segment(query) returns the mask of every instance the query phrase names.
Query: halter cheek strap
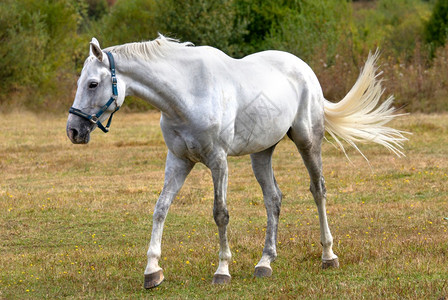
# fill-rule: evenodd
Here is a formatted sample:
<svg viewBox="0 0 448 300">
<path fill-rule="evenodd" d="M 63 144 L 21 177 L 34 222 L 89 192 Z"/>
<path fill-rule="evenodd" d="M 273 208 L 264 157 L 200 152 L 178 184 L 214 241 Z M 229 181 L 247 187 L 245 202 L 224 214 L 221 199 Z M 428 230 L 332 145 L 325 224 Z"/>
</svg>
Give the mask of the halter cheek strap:
<svg viewBox="0 0 448 300">
<path fill-rule="evenodd" d="M 109 132 L 109 128 L 111 124 L 112 118 L 114 113 L 120 109 L 120 107 L 116 102 L 118 96 L 117 81 L 116 76 L 115 65 L 113 56 L 110 52 L 106 52 L 110 65 L 111 76 L 112 82 L 112 95 L 105 105 L 101 107 L 97 113 L 90 115 L 84 112 L 79 109 L 72 107 L 69 109 L 69 113 L 73 114 L 86 119 L 95 124 L 105 133 Z M 106 126 L 102 126 L 104 125 L 98 120 L 107 110 L 114 101 L 116 106 L 115 110 L 111 113 Z"/>
</svg>

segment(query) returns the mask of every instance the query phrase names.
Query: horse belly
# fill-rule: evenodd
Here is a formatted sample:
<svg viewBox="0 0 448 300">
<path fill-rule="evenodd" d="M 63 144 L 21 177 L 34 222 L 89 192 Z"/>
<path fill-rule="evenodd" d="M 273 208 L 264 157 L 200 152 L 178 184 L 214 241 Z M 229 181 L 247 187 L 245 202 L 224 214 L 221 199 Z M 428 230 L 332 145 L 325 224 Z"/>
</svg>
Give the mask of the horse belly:
<svg viewBox="0 0 448 300">
<path fill-rule="evenodd" d="M 262 151 L 278 143 L 286 134 L 294 120 L 297 110 L 297 98 L 292 94 L 284 93 L 278 94 L 274 94 L 266 92 L 261 92 L 250 101 L 247 101 L 244 105 L 240 107 L 233 124 L 233 139 L 228 150 L 228 155 L 235 156 L 249 154 Z"/>
</svg>

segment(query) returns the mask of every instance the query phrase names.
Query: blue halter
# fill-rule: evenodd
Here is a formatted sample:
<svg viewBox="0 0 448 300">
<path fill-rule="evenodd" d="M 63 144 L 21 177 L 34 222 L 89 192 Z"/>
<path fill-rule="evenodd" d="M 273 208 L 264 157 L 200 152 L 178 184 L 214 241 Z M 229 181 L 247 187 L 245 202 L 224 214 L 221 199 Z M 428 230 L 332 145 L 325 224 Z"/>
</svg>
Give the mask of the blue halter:
<svg viewBox="0 0 448 300">
<path fill-rule="evenodd" d="M 121 108 L 116 102 L 118 95 L 116 74 L 115 69 L 115 65 L 113 56 L 110 52 L 106 52 L 110 65 L 111 76 L 112 80 L 112 96 L 104 106 L 95 114 L 90 115 L 83 112 L 79 109 L 72 107 L 69 109 L 69 113 L 79 116 L 86 119 L 95 124 L 105 133 L 109 132 L 109 128 L 111 124 L 113 114 Z M 105 127 L 104 128 L 103 124 L 98 120 L 109 107 L 114 101 L 116 105 L 115 110 L 111 114 Z"/>
</svg>

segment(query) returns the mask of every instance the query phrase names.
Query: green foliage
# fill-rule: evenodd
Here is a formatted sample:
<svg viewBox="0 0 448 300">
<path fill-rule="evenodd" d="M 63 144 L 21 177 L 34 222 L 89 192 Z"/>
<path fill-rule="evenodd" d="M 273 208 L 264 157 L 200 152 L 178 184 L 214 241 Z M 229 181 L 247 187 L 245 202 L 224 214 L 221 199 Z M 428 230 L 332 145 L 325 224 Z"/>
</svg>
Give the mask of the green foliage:
<svg viewBox="0 0 448 300">
<path fill-rule="evenodd" d="M 299 7 L 296 1 L 285 0 L 281 1 L 269 0 L 236 0 L 235 5 L 236 3 L 237 20 L 244 25 L 246 30 L 242 36 L 241 50 L 242 54 L 246 54 L 259 51 L 265 49 L 265 40 L 272 30 L 278 27 L 280 23 L 291 10 L 297 10 Z"/>
<path fill-rule="evenodd" d="M 7 1 L 0 3 L 0 40 L 2 40 L 2 46 L 0 49 L 0 76 L 2 79 L 0 83 L 0 89 L 4 91 L 5 89 L 16 88 L 24 84 L 29 84 L 35 81 L 34 79 L 41 73 L 41 66 L 38 64 L 44 59 L 44 54 L 45 46 L 49 38 L 48 34 L 45 30 L 44 16 L 38 11 L 25 11 L 21 13 L 22 5 L 14 1 Z"/>
<path fill-rule="evenodd" d="M 416 45 L 421 42 L 424 22 L 429 16 L 430 12 L 430 8 L 429 4 L 418 0 L 379 0 L 375 9 L 369 9 L 361 10 L 355 19 L 358 39 L 357 46 L 360 48 L 374 49 L 380 46 L 384 52 L 397 58 L 398 59 L 403 58 L 408 61 L 413 57 Z"/>
<path fill-rule="evenodd" d="M 211 45 L 237 58 L 256 52 L 269 49 L 285 50 L 298 56 L 310 64 L 322 84 L 325 96 L 330 99 L 341 99 L 352 85 L 369 51 L 380 48 L 388 67 L 384 69 L 388 91 L 395 94 L 399 104 L 404 104 L 411 110 L 437 110 L 446 106 L 441 104 L 448 96 L 444 67 L 448 54 L 445 44 L 448 33 L 448 3 L 444 0 L 386 0 L 364 1 L 330 0 L 122 0 L 113 1 L 101 0 L 24 0 L 20 1 L 2 0 L 0 4 L 0 108 L 20 106 L 33 109 L 49 108 L 66 110 L 72 101 L 76 80 L 88 51 L 88 43 L 93 36 L 97 37 L 103 47 L 137 41 L 145 41 L 155 38 L 158 32 L 185 41 L 190 41 L 197 45 Z M 137 99 L 127 99 L 130 110 L 147 109 L 147 105 Z"/>
<path fill-rule="evenodd" d="M 434 57 L 437 48 L 443 46 L 446 42 L 448 38 L 448 1 L 444 0 L 437 0 L 432 12 L 431 18 L 430 18 L 425 27 L 425 41 L 429 44 L 431 57 Z"/>
<path fill-rule="evenodd" d="M 237 51 L 234 44 L 235 41 L 241 38 L 241 34 L 244 30 L 241 25 L 235 18 L 236 13 L 233 0 L 187 0 L 183 1 L 171 0 L 159 0 L 157 3 L 157 10 L 156 21 L 159 26 L 159 30 L 163 33 L 186 41 L 190 41 L 197 45 L 208 45 L 216 47 L 231 55 Z"/>
<path fill-rule="evenodd" d="M 329 63 L 333 59 L 340 43 L 346 41 L 346 37 L 350 35 L 350 19 L 351 13 L 350 4 L 345 0 L 336 0 L 332 1 L 318 0 L 304 0 L 300 1 L 294 1 L 283 13 L 275 25 L 271 29 L 268 36 L 266 36 L 265 47 L 275 49 L 284 50 L 297 55 L 306 61 L 311 61 L 317 59 L 322 59 L 322 57 L 316 57 L 316 52 L 322 48 L 326 48 L 326 59 Z"/>
<path fill-rule="evenodd" d="M 89 34 L 98 38 L 101 43 L 108 46 L 125 43 L 139 41 L 145 41 L 155 37 L 157 33 L 157 26 L 155 22 L 155 1 L 151 0 L 118 0 L 115 5 L 111 8 L 110 13 L 106 15 L 89 30 Z"/>
<path fill-rule="evenodd" d="M 87 31 L 90 39 L 92 36 L 97 37 L 103 47 L 138 41 L 145 41 L 155 37 L 157 34 L 157 27 L 155 22 L 156 4 L 154 0 L 118 0 L 115 5 L 111 8 L 109 13 L 103 16 L 100 20 L 96 22 L 90 19 L 91 25 Z M 151 106 L 142 100 L 134 97 L 128 97 L 125 103 L 125 110 L 138 111 L 151 109 Z M 84 58 L 87 52 L 85 50 Z M 96 2 L 91 0 L 89 2 Z"/>
<path fill-rule="evenodd" d="M 53 93 L 59 88 L 59 84 L 66 74 L 72 69 L 73 52 L 71 51 L 77 40 L 76 29 L 77 31 L 78 16 L 75 6 L 71 5 L 71 1 L 38 1 L 26 0 L 17 2 L 9 0 L 0 3 L 0 39 L 2 43 L 0 50 L 0 75 L 1 79 L 0 84 L 0 103 L 4 103 L 7 93 L 23 92 L 27 88 L 33 96 L 28 98 L 31 106 L 37 106 L 42 102 L 47 93 Z"/>
<path fill-rule="evenodd" d="M 108 9 L 108 5 L 106 0 L 86 0 L 87 2 L 87 15 L 89 19 L 96 20 L 100 19 L 101 17 L 107 13 Z"/>
</svg>

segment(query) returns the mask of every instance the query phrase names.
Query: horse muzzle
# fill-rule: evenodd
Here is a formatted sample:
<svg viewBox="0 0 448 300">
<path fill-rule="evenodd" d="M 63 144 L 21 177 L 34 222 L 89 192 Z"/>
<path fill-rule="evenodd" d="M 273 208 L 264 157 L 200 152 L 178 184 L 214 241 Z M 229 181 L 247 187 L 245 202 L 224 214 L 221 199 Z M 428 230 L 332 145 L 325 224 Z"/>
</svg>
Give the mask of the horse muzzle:
<svg viewBox="0 0 448 300">
<path fill-rule="evenodd" d="M 72 143 L 77 144 L 87 144 L 90 140 L 90 133 L 95 125 L 88 121 L 75 116 L 70 115 L 67 123 L 66 132 L 68 137 Z"/>
</svg>

